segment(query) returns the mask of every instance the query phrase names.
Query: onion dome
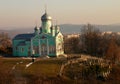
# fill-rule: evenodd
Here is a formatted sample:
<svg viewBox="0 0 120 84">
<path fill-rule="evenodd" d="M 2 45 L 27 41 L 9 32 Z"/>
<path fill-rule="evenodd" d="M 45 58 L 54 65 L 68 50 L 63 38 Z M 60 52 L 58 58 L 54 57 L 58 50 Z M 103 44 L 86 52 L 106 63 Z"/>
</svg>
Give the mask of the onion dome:
<svg viewBox="0 0 120 84">
<path fill-rule="evenodd" d="M 34 30 L 39 30 L 39 27 L 35 26 Z"/>
<path fill-rule="evenodd" d="M 39 33 L 39 27 L 36 26 L 34 29 L 35 36 L 36 35 L 40 34 Z"/>
<path fill-rule="evenodd" d="M 52 17 L 50 16 L 46 13 L 41 17 L 42 22 L 44 20 L 52 20 Z"/>
</svg>

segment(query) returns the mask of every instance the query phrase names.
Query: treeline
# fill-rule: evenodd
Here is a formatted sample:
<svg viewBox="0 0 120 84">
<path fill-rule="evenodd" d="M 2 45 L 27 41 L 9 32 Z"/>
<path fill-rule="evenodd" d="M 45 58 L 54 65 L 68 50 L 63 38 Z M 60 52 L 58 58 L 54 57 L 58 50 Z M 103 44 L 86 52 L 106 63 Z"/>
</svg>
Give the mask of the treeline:
<svg viewBox="0 0 120 84">
<path fill-rule="evenodd" d="M 11 55 L 12 53 L 12 42 L 7 33 L 0 33 L 0 55 Z"/>
<path fill-rule="evenodd" d="M 83 27 L 81 30 L 81 32 L 79 37 L 65 38 L 64 41 L 64 49 L 66 54 L 82 54 L 80 53 L 84 54 L 88 54 L 92 56 L 102 57 L 106 57 L 110 59 L 110 60 L 114 60 L 114 61 L 118 59 L 120 54 L 119 50 L 120 51 L 119 45 L 120 47 L 120 35 L 119 35 L 115 33 L 107 34 L 108 33 L 103 33 L 98 29 L 93 26 L 94 25 L 88 24 L 84 26 Z"/>
</svg>

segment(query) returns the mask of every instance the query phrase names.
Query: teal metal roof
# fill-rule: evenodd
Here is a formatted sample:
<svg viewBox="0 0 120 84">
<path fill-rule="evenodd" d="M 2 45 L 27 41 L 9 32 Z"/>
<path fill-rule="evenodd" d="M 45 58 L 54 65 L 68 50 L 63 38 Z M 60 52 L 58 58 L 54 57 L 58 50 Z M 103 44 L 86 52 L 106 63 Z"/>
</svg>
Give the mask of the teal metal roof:
<svg viewBox="0 0 120 84">
<path fill-rule="evenodd" d="M 19 34 L 14 37 L 14 40 L 20 39 L 29 40 L 36 35 L 33 33 L 29 34 Z"/>
</svg>

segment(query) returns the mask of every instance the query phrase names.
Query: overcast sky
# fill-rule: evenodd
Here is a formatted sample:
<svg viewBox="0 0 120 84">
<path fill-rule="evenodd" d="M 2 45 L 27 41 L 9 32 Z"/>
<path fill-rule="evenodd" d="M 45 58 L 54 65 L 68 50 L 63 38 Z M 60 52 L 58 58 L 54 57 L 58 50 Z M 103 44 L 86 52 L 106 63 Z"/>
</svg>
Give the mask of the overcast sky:
<svg viewBox="0 0 120 84">
<path fill-rule="evenodd" d="M 50 16 L 52 16 L 54 24 L 55 23 L 57 19 L 58 24 L 81 24 L 88 23 L 88 22 L 92 24 L 109 24 L 120 23 L 120 0 L 0 0 L 0 28 L 5 27 L 9 28 L 8 29 L 12 27 L 16 28 L 25 27 L 32 27 L 36 25 L 41 25 L 41 17 L 44 13 L 45 9 L 45 4 L 47 4 L 47 11 Z"/>
</svg>

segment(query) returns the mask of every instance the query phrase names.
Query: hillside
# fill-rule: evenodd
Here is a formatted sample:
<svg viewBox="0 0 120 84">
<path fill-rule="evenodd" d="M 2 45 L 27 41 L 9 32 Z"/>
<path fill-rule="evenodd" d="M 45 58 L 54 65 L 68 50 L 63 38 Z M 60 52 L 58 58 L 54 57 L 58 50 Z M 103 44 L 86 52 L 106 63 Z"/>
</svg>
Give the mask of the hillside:
<svg viewBox="0 0 120 84">
<path fill-rule="evenodd" d="M 96 67 L 92 66 L 92 68 L 88 69 L 87 69 L 87 71 L 89 70 L 91 74 L 88 74 L 88 72 L 85 72 L 86 74 L 85 73 L 82 77 L 81 70 L 86 71 L 86 68 L 85 70 L 83 70 L 83 69 L 90 66 L 86 66 L 81 65 L 81 62 L 77 63 L 74 63 L 69 65 L 65 67 L 64 74 L 65 75 L 61 76 L 58 75 L 60 70 L 61 65 L 67 60 L 63 59 L 57 59 L 53 58 L 49 59 L 44 59 L 40 58 L 39 61 L 37 58 L 35 62 L 27 68 L 25 68 L 27 64 L 31 63 L 31 59 L 15 58 L 6 58 L 0 57 L 0 62 L 1 66 L 0 71 L 0 84 L 34 84 L 119 84 L 120 82 L 120 77 L 119 79 L 120 74 L 119 69 L 120 71 L 120 66 L 113 66 L 111 73 L 108 78 L 104 80 L 100 79 L 94 77 L 97 75 L 94 75 L 91 71 L 93 72 L 96 71 Z M 73 77 L 76 76 L 79 78 L 70 78 Z M 98 71 L 100 70 L 98 69 L 97 69 Z M 83 77 L 86 76 L 88 77 Z"/>
</svg>

